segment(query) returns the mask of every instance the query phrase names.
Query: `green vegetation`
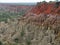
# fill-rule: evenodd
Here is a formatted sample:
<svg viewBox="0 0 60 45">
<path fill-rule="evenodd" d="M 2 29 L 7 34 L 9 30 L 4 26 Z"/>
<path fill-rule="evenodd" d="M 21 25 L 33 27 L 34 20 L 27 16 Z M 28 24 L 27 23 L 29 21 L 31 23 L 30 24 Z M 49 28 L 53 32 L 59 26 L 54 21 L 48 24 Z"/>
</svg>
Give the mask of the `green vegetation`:
<svg viewBox="0 0 60 45">
<path fill-rule="evenodd" d="M 13 12 L 0 12 L 0 22 L 3 21 L 7 22 L 7 19 L 15 18 L 24 14 L 25 12 L 23 9 L 22 11 L 17 13 Z"/>
<path fill-rule="evenodd" d="M 22 30 L 21 35 L 21 37 L 23 37 L 25 33 L 24 34 L 24 30 Z"/>
<path fill-rule="evenodd" d="M 3 44 L 0 40 L 0 45 L 4 45 Z"/>
<path fill-rule="evenodd" d="M 29 36 L 26 38 L 26 45 L 30 45 L 31 44 L 31 40 Z"/>
<path fill-rule="evenodd" d="M 14 40 L 17 44 L 19 40 L 20 39 L 16 38 Z"/>
</svg>

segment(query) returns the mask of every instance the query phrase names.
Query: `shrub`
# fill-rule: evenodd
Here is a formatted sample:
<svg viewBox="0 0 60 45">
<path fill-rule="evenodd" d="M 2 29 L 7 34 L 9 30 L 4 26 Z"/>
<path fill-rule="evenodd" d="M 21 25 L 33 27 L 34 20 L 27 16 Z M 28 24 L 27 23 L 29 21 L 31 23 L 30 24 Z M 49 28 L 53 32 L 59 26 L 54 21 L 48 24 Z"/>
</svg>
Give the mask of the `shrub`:
<svg viewBox="0 0 60 45">
<path fill-rule="evenodd" d="M 17 44 L 19 40 L 20 39 L 16 38 L 14 40 Z"/>
<path fill-rule="evenodd" d="M 29 38 L 26 39 L 26 44 L 29 45 L 31 44 L 31 39 Z"/>
<path fill-rule="evenodd" d="M 0 40 L 0 45 L 4 45 L 3 44 Z"/>
</svg>

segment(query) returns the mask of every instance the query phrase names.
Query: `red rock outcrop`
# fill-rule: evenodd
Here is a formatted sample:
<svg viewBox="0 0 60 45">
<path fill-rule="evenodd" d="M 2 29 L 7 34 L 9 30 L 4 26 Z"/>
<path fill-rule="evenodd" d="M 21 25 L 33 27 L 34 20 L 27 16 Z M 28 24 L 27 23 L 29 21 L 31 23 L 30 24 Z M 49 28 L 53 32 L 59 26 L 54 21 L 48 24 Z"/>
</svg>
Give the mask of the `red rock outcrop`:
<svg viewBox="0 0 60 45">
<path fill-rule="evenodd" d="M 39 5 L 39 3 L 30 11 L 36 14 L 44 13 L 47 14 L 60 14 L 60 3 L 58 2 L 53 2 L 49 3 L 45 2 L 44 3 L 40 3 Z M 59 3 L 58 7 L 57 8 L 57 4 L 55 3 Z"/>
</svg>

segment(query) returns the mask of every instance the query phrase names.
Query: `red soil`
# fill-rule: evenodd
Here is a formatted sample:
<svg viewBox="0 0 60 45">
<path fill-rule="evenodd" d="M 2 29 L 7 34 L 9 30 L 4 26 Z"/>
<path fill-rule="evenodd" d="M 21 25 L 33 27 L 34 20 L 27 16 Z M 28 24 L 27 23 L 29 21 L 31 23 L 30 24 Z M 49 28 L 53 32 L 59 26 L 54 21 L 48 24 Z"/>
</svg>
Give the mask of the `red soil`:
<svg viewBox="0 0 60 45">
<path fill-rule="evenodd" d="M 60 7 L 59 5 L 57 9 L 56 4 L 55 2 L 52 3 L 46 3 L 36 4 L 38 5 L 34 7 L 31 11 L 32 12 L 35 14 L 45 13 L 46 14 L 60 14 Z"/>
</svg>

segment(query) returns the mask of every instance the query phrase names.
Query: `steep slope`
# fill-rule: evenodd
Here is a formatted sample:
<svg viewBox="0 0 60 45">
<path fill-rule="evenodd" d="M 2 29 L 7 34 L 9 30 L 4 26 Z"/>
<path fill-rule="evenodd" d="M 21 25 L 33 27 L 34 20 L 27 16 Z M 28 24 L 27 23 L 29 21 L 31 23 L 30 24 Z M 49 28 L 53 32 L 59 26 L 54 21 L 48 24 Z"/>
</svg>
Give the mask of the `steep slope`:
<svg viewBox="0 0 60 45">
<path fill-rule="evenodd" d="M 31 10 L 34 13 L 36 13 L 36 14 L 45 13 L 45 14 L 60 14 L 60 2 L 50 2 L 51 3 L 43 2 L 43 3 L 37 3 L 37 6 Z M 55 3 L 58 3 L 58 4 Z M 59 4 L 59 5 L 58 5 Z"/>
<path fill-rule="evenodd" d="M 27 24 L 31 23 L 32 25 L 35 25 L 40 27 L 40 30 L 44 30 L 42 32 L 44 32 L 44 35 L 46 32 L 45 31 L 48 31 L 48 34 L 46 36 L 50 38 L 51 42 L 48 43 L 48 42 L 46 42 L 44 43 L 44 41 L 46 41 L 47 40 L 46 37 L 44 36 L 44 39 L 41 40 L 45 40 L 40 42 L 39 41 L 34 43 L 36 43 L 36 45 L 59 45 L 60 43 L 59 43 L 60 42 L 60 2 L 52 2 L 52 3 L 43 2 L 43 3 L 42 2 L 37 4 L 34 8 L 33 7 L 31 11 L 24 15 L 23 20 L 27 22 Z M 39 35 L 39 33 L 38 33 L 39 31 L 36 30 L 36 33 L 38 33 L 36 36 L 36 37 L 38 37 L 37 35 Z M 49 35 L 52 36 L 52 38 L 51 37 L 49 37 Z M 55 4 L 58 3 L 59 5 Z M 38 44 L 38 42 L 41 44 Z M 50 31 L 52 31 L 51 33 Z M 37 40 L 39 40 L 39 38 Z M 53 34 L 52 34 L 53 31 Z M 49 39 L 48 40 L 49 41 Z M 53 41 L 53 40 L 55 40 Z M 34 28 L 35 29 L 35 28 Z M 49 30 L 49 31 L 48 31 Z M 40 32 L 41 33 L 41 32 Z M 49 35 L 48 35 L 49 34 Z M 50 34 L 51 34 L 51 35 Z M 52 39 L 52 40 L 51 39 Z M 34 44 L 33 45 L 34 45 Z"/>
<path fill-rule="evenodd" d="M 60 15 L 58 12 L 56 15 L 54 11 L 52 15 L 50 8 L 52 7 L 48 6 L 51 7 L 47 10 L 50 10 L 48 14 L 47 11 L 45 14 L 44 10 L 45 10 L 45 5 L 44 6 L 44 7 L 43 7 L 42 6 L 42 5 L 43 4 L 45 3 L 43 3 L 38 5 L 41 6 L 42 8 L 44 8 L 43 10 L 43 12 L 40 8 L 40 7 L 38 9 L 38 11 L 37 9 L 38 6 L 37 5 L 31 10 L 34 10 L 34 11 L 30 11 L 28 12 L 23 16 L 16 19 L 12 19 L 8 20 L 8 22 L 7 23 L 1 22 L 0 23 L 0 44 L 7 45 L 60 45 Z M 50 3 L 46 3 L 47 5 Z M 36 12 L 35 11 L 36 9 L 37 11 Z M 54 2 L 53 4 L 55 4 Z M 51 4 L 52 6 L 52 3 Z M 40 13 L 37 13 L 38 12 Z"/>
</svg>

